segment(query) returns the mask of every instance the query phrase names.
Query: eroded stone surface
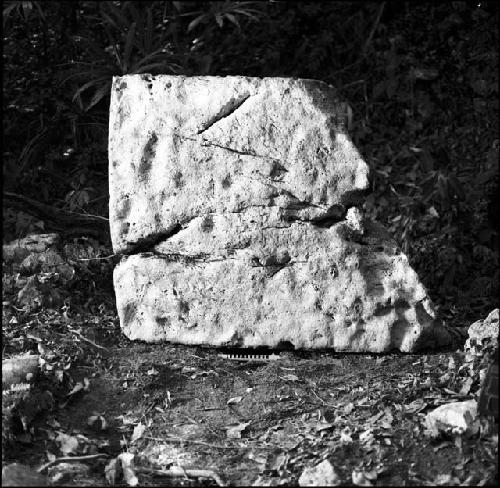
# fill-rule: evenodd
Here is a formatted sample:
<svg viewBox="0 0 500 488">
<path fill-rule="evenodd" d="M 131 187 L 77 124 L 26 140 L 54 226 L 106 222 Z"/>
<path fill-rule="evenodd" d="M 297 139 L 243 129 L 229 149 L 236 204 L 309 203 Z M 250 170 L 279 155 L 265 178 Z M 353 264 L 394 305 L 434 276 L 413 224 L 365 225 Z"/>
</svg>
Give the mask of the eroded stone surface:
<svg viewBox="0 0 500 488">
<path fill-rule="evenodd" d="M 345 221 L 323 229 L 306 222 L 296 222 L 284 227 L 265 226 L 267 215 L 259 216 L 256 212 L 251 218 L 261 230 L 261 240 L 247 240 L 250 225 L 245 216 L 237 214 L 213 217 L 209 226 L 203 229 L 205 216 L 193 222 L 187 228 L 156 248 L 154 253 L 128 256 L 116 267 L 114 277 L 118 311 L 124 332 L 130 338 L 155 342 L 162 341 L 244 347 L 292 345 L 296 348 L 333 348 L 338 351 L 358 351 L 381 352 L 397 349 L 407 352 L 421 346 L 446 342 L 446 335 L 436 327 L 431 303 L 416 274 L 409 265 L 407 259 L 379 226 L 370 225 L 362 237 L 352 239 L 352 230 Z M 209 244 L 212 235 L 214 243 Z"/>
<path fill-rule="evenodd" d="M 110 213 L 111 235 L 115 252 L 130 252 L 159 241 L 201 215 L 216 213 L 240 212 L 253 207 L 279 207 L 286 217 L 308 220 L 343 217 L 346 209 L 368 185 L 368 167 L 342 128 L 347 106 L 337 100 L 333 88 L 320 81 L 277 78 L 151 76 L 131 75 L 114 79 L 110 113 L 109 157 L 110 161 Z"/>
<path fill-rule="evenodd" d="M 444 330 L 436 325 L 431 301 L 405 257 L 381 226 L 365 223 L 357 206 L 368 185 L 368 168 L 346 133 L 343 122 L 347 106 L 337 100 L 333 88 L 319 81 L 279 78 L 142 76 L 132 75 L 114 79 L 111 103 L 109 151 L 110 163 L 110 223 L 114 252 L 128 254 L 115 269 L 114 282 L 119 316 L 124 333 L 131 339 L 220 346 L 322 348 L 357 352 L 412 351 L 420 347 L 442 345 L 451 340 Z"/>
<path fill-rule="evenodd" d="M 478 320 L 471 325 L 468 330 L 468 337 L 464 346 L 464 349 L 468 356 L 480 356 L 484 354 L 485 349 L 493 349 L 498 347 L 499 327 L 499 308 L 492 310 L 484 320 Z"/>
</svg>

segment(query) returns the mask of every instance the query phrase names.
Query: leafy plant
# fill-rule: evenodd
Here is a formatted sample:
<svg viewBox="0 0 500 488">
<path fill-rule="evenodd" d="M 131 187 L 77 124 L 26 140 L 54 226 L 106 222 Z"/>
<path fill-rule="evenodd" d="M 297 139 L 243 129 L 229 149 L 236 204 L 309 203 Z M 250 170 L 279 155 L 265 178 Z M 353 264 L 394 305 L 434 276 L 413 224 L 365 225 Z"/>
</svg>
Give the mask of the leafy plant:
<svg viewBox="0 0 500 488">
<path fill-rule="evenodd" d="M 73 101 L 77 102 L 81 108 L 87 111 L 97 104 L 109 94 L 112 77 L 118 75 L 152 72 L 177 72 L 182 68 L 174 62 L 174 56 L 171 47 L 166 38 L 165 31 L 156 29 L 153 19 L 154 2 L 144 8 L 138 8 L 134 2 L 123 2 L 118 5 L 113 2 L 106 1 L 99 4 L 100 16 L 96 20 L 102 29 L 104 36 L 104 42 L 99 42 L 89 37 L 81 37 L 77 39 L 85 51 L 93 57 L 95 61 L 78 61 L 73 63 L 74 67 L 71 74 L 63 82 L 76 78 L 85 82 L 74 92 Z M 85 104 L 83 96 L 90 92 L 91 96 Z"/>
<path fill-rule="evenodd" d="M 208 12 L 199 11 L 201 10 L 183 14 L 189 16 L 193 15 L 197 16 L 188 24 L 187 31 L 190 32 L 200 25 L 208 24 L 214 20 L 219 27 L 222 28 L 226 19 L 240 29 L 240 24 L 238 20 L 238 14 L 256 20 L 258 20 L 262 12 L 255 7 L 257 2 L 251 1 L 236 1 L 226 0 L 224 1 L 214 1 L 208 2 Z"/>
<path fill-rule="evenodd" d="M 211 21 L 221 28 L 227 20 L 239 28 L 238 15 L 256 20 L 260 10 L 251 7 L 257 2 L 233 2 L 227 0 L 194 5 L 202 7 L 187 12 L 183 11 L 185 6 L 182 2 L 149 2 L 143 5 L 131 1 L 115 2 L 106 1 L 99 4 L 99 16 L 96 20 L 102 31 L 104 39 L 100 42 L 88 37 L 79 37 L 78 40 L 84 51 L 94 58 L 94 61 L 78 61 L 73 64 L 72 72 L 64 81 L 77 78 L 81 83 L 72 97 L 86 112 L 96 105 L 109 94 L 112 77 L 118 75 L 146 73 L 177 73 L 186 71 L 188 62 L 193 56 L 194 50 L 189 48 L 190 42 L 186 39 L 185 47 L 181 47 L 179 32 L 184 18 L 196 17 L 186 26 L 186 34 L 201 26 L 211 29 Z M 156 25 L 154 19 L 162 6 L 162 22 Z M 198 47 L 201 41 L 197 38 Z"/>
<path fill-rule="evenodd" d="M 12 0 L 4 2 L 5 6 L 3 10 L 3 25 L 4 29 L 9 21 L 16 17 L 21 19 L 25 22 L 28 22 L 33 12 L 36 12 L 40 19 L 45 20 L 45 15 L 42 6 L 42 2 L 38 1 L 28 1 Z"/>
</svg>

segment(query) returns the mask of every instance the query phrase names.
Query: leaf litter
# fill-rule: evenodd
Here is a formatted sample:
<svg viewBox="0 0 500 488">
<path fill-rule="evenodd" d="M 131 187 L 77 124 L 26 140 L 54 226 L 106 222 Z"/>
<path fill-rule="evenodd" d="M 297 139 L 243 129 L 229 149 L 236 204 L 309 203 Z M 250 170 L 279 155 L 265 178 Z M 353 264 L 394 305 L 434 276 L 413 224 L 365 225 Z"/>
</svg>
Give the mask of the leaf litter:
<svg viewBox="0 0 500 488">
<path fill-rule="evenodd" d="M 114 335 L 106 341 L 106 353 L 85 341 L 57 341 L 50 336 L 66 326 L 56 320 L 57 325 L 50 327 L 50 320 L 30 324 L 26 330 L 40 339 L 32 345 L 49 344 L 51 353 L 42 365 L 42 374 L 29 393 L 36 395 L 39 387 L 52 392 L 57 411 L 48 405 L 43 412 L 30 405 L 22 406 L 25 429 L 17 435 L 32 451 L 31 464 L 40 466 L 55 486 L 83 480 L 89 485 L 116 484 L 161 486 L 182 482 L 185 486 L 302 484 L 353 484 L 359 486 L 414 484 L 484 484 L 494 478 L 498 448 L 498 426 L 487 419 L 472 419 L 465 413 L 448 415 L 458 426 L 435 421 L 432 434 L 427 418 L 441 406 L 454 410 L 454 403 L 474 401 L 478 393 L 477 367 L 467 366 L 465 354 L 456 352 L 419 355 L 356 356 L 316 352 L 299 352 L 266 362 L 231 361 L 211 349 L 169 345 L 143 345 L 124 340 L 112 320 Z M 15 449 L 8 453 L 15 460 Z"/>
</svg>

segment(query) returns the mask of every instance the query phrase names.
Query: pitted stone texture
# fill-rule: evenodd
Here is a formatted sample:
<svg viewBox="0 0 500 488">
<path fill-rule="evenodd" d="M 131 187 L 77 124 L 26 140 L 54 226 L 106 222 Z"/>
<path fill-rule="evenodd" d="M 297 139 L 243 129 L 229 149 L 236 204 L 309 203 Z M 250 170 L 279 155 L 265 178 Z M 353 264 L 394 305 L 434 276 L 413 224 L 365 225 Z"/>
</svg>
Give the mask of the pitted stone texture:
<svg viewBox="0 0 500 488">
<path fill-rule="evenodd" d="M 486 350 L 493 350 L 498 347 L 499 337 L 499 308 L 492 310 L 484 320 L 478 320 L 471 325 L 468 330 L 468 337 L 465 343 L 464 348 L 467 357 L 471 359 L 475 356 L 483 356 Z"/>
<path fill-rule="evenodd" d="M 118 312 L 124 333 L 130 338 L 153 342 L 168 341 L 176 343 L 247 347 L 265 346 L 274 347 L 290 343 L 296 348 L 333 348 L 338 351 L 363 352 L 383 352 L 397 349 L 406 353 L 422 347 L 446 344 L 450 339 L 446 332 L 436 324 L 430 300 L 407 260 L 380 226 L 370 224 L 361 234 L 352 233 L 352 226 L 347 221 L 323 228 L 304 222 L 295 222 L 280 226 L 268 225 L 273 217 L 255 208 L 252 215 L 233 214 L 204 216 L 194 220 L 183 230 L 157 247 L 154 253 L 126 256 L 115 270 L 114 279 Z M 259 229 L 260 239 L 252 238 L 255 228 Z"/>
<path fill-rule="evenodd" d="M 360 192 L 368 187 L 368 168 L 343 128 L 347 105 L 337 100 L 334 89 L 323 82 L 288 78 L 202 77 L 128 75 L 114 78 L 111 98 L 109 142 L 110 176 L 110 220 L 112 241 L 115 252 L 135 252 L 142 246 L 160 241 L 194 219 L 209 213 L 241 212 L 252 207 L 279 207 L 286 219 L 319 220 L 327 218 L 342 219 L 347 206 L 357 201 Z"/>
</svg>

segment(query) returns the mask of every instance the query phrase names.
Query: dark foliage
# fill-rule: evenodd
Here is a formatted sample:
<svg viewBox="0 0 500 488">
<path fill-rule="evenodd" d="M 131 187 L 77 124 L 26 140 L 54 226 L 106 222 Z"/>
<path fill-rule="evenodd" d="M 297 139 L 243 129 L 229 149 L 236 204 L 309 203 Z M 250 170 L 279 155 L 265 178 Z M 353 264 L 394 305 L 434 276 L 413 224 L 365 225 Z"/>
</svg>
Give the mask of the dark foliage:
<svg viewBox="0 0 500 488">
<path fill-rule="evenodd" d="M 498 8 L 496 2 L 294 2 L 278 1 L 256 2 L 89 1 L 25 2 L 4 2 L 4 189 L 65 210 L 107 216 L 107 117 L 111 76 L 139 72 L 218 75 L 289 76 L 321 79 L 335 85 L 352 106 L 352 137 L 372 169 L 372 193 L 364 205 L 366 213 L 387 225 L 402 245 L 436 301 L 448 304 L 445 311 L 461 323 L 498 304 L 499 281 L 498 250 Z M 7 239 L 35 229 L 26 214 L 4 207 L 4 223 Z"/>
</svg>

